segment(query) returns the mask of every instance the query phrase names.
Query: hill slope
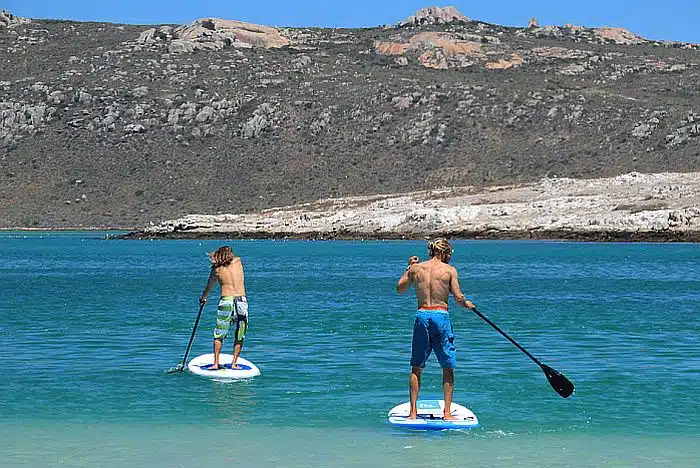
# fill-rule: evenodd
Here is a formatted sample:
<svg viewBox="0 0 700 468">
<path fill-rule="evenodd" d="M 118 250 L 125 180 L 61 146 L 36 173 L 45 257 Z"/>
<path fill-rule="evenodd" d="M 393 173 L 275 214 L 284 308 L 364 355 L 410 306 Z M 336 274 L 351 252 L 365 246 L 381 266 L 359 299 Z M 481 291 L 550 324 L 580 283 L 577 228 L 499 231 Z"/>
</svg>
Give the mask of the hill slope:
<svg viewBox="0 0 700 468">
<path fill-rule="evenodd" d="M 546 176 L 601 178 L 632 172 L 700 172 L 700 114 L 698 51 L 695 45 L 647 41 L 621 29 L 562 27 L 509 28 L 463 19 L 453 22 L 414 20 L 400 26 L 358 30 L 273 28 L 209 19 L 184 27 L 158 27 L 34 20 L 27 22 L 16 19 L 0 22 L 0 227 L 133 227 L 194 213 L 238 213 L 332 197 L 394 193 L 448 186 L 474 186 L 534 182 Z"/>
</svg>

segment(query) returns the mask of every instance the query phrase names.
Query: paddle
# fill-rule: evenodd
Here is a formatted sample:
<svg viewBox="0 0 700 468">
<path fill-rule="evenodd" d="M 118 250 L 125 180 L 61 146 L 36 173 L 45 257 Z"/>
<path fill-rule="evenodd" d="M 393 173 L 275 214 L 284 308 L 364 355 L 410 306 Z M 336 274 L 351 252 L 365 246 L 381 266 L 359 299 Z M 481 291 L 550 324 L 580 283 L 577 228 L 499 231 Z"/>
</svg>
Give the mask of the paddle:
<svg viewBox="0 0 700 468">
<path fill-rule="evenodd" d="M 503 336 L 507 339 L 532 360 L 540 366 L 550 384 L 557 393 L 564 398 L 568 398 L 574 391 L 574 384 L 563 375 L 554 369 L 542 363 L 531 354 L 490 320 L 475 308 L 470 309 L 490 325 Z"/>
<path fill-rule="evenodd" d="M 186 361 L 194 338 L 203 308 L 205 304 L 201 303 L 199 310 L 192 332 L 182 363 L 174 367 L 172 367 L 166 371 L 167 374 L 171 374 L 177 372 L 183 372 L 185 368 Z"/>
</svg>

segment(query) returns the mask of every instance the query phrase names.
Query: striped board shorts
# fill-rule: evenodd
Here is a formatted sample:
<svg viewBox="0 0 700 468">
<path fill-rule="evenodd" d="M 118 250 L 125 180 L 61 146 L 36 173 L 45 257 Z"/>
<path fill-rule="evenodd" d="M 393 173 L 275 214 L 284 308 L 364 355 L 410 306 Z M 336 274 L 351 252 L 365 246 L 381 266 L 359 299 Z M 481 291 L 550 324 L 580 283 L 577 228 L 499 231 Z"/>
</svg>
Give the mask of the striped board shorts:
<svg viewBox="0 0 700 468">
<path fill-rule="evenodd" d="M 223 341 L 229 334 L 232 328 L 234 332 L 234 338 L 237 343 L 244 340 L 248 325 L 248 303 L 245 296 L 222 296 L 219 302 L 217 312 L 216 326 L 214 330 L 214 338 Z"/>
</svg>

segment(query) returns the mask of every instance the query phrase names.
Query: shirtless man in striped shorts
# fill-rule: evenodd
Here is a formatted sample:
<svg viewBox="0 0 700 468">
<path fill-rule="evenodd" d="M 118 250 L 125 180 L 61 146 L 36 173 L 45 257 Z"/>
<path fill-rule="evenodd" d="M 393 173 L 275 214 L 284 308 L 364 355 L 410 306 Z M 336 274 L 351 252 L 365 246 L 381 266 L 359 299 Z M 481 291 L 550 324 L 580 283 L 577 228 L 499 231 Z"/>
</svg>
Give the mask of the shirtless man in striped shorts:
<svg viewBox="0 0 700 468">
<path fill-rule="evenodd" d="M 204 305 L 207 301 L 207 296 L 217 281 L 221 288 L 221 296 L 218 306 L 216 324 L 214 331 L 214 362 L 209 370 L 219 370 L 219 358 L 223 344 L 223 340 L 228 336 L 230 331 L 233 330 L 234 347 L 231 369 L 238 369 L 237 361 L 241 351 L 248 326 L 248 305 L 244 285 L 244 275 L 242 263 L 240 257 L 235 257 L 230 246 L 223 246 L 216 251 L 208 254 L 212 263 L 211 270 L 207 284 L 200 298 L 200 304 Z"/>
</svg>

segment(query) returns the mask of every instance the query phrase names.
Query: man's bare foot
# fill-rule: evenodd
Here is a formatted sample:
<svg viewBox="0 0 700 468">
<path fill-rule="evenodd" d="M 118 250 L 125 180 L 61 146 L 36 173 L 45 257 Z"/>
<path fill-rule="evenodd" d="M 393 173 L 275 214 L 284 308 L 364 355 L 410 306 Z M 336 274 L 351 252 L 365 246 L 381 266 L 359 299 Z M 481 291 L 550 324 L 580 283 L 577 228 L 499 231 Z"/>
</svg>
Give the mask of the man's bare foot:
<svg viewBox="0 0 700 468">
<path fill-rule="evenodd" d="M 410 413 L 408 417 L 406 418 L 409 420 L 416 420 L 417 418 L 417 414 L 415 413 Z"/>
<path fill-rule="evenodd" d="M 212 364 L 207 370 L 213 371 L 218 370 L 220 370 L 220 368 L 218 364 Z"/>
<path fill-rule="evenodd" d="M 242 367 L 240 365 L 236 364 L 231 364 L 231 369 L 234 370 L 242 370 Z"/>
<path fill-rule="evenodd" d="M 456 420 L 458 419 L 451 414 L 449 413 L 444 413 L 443 419 L 447 421 L 451 421 Z"/>
</svg>

